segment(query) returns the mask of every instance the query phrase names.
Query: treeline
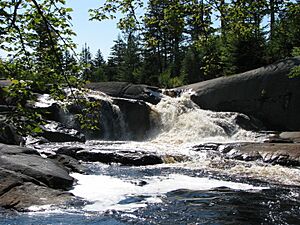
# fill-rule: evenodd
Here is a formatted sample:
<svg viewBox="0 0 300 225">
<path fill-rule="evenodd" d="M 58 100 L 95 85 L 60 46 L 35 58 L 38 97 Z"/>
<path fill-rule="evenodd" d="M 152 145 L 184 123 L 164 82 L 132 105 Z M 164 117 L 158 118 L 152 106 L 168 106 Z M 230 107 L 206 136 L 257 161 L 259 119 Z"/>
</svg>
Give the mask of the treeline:
<svg viewBox="0 0 300 225">
<path fill-rule="evenodd" d="M 216 0 L 205 1 L 201 0 L 149 0 L 143 15 L 138 21 L 129 14 L 121 22 L 122 34 L 115 42 L 107 62 L 103 61 L 100 49 L 92 60 L 90 53 L 83 54 L 85 63 L 90 67 L 84 74 L 87 80 L 96 81 L 125 81 L 169 87 L 201 81 L 221 76 L 235 74 L 259 67 L 290 56 L 299 54 L 300 40 L 300 1 L 268 0 L 238 0 L 234 1 Z M 87 46 L 82 52 L 88 52 Z"/>
<path fill-rule="evenodd" d="M 13 44 L 14 57 L 9 66 L 0 61 L 1 71 L 8 71 L 9 76 L 18 76 L 22 78 L 34 75 L 39 82 L 42 78 L 38 75 L 44 73 L 43 83 L 51 82 L 59 79 L 61 83 L 68 79 L 72 84 L 72 77 L 85 81 L 126 81 L 136 83 L 142 83 L 164 87 L 172 87 L 238 73 L 253 69 L 293 55 L 300 55 L 300 1 L 272 0 L 234 0 L 230 1 L 220 0 L 147 0 L 106 0 L 98 9 L 90 10 L 92 19 L 101 20 L 115 18 L 117 12 L 121 11 L 123 16 L 118 23 L 121 35 L 115 41 L 108 59 L 104 61 L 100 49 L 93 57 L 86 44 L 79 56 L 69 50 L 73 45 L 71 39 L 72 31 L 67 19 L 71 19 L 69 14 L 73 9 L 63 8 L 53 3 L 60 4 L 66 2 L 61 0 L 49 1 L 42 0 L 39 8 L 27 1 L 20 1 L 14 2 L 6 0 L 0 3 L 4 10 L 0 11 L 0 24 L 3 28 L 7 28 L 7 33 L 0 33 L 9 45 L 2 44 L 0 47 L 7 51 Z M 1 23 L 5 11 L 8 19 L 12 24 Z M 22 3 L 25 10 L 16 10 L 22 7 Z M 9 11 L 18 13 L 8 14 Z M 17 8 L 16 3 L 21 3 Z"/>
</svg>

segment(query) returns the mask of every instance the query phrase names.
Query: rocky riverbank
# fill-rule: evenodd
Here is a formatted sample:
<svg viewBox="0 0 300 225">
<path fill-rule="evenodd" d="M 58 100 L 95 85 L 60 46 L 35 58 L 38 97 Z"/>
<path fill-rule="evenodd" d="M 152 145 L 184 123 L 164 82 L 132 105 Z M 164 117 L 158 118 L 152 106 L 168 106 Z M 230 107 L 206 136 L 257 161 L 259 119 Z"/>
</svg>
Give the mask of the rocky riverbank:
<svg viewBox="0 0 300 225">
<path fill-rule="evenodd" d="M 41 157 L 39 153 L 35 150 L 23 147 L 10 145 L 0 144 L 0 175 L 1 179 L 0 186 L 0 206 L 9 209 L 15 209 L 20 211 L 29 209 L 27 208 L 34 205 L 57 204 L 65 204 L 72 200 L 73 196 L 69 193 L 67 191 L 71 189 L 75 181 L 69 174 L 69 170 L 62 164 L 59 161 Z"/>
</svg>

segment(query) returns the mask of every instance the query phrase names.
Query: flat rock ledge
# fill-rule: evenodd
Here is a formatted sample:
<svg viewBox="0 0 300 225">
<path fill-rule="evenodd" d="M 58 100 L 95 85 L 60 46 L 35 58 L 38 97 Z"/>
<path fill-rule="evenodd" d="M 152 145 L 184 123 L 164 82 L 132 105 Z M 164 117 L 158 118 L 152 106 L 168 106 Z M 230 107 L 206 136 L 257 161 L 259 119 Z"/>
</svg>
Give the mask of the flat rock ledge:
<svg viewBox="0 0 300 225">
<path fill-rule="evenodd" d="M 27 148 L 16 146 L 0 144 L 0 208 L 13 209 L 19 211 L 26 211 L 31 206 L 36 206 L 48 204 L 58 205 L 65 204 L 73 199 L 72 195 L 66 191 L 72 188 L 75 179 L 68 174 L 68 170 L 61 164 L 54 160 L 41 157 L 37 151 Z"/>
<path fill-rule="evenodd" d="M 132 150 L 132 151 L 117 149 L 92 149 L 88 150 L 78 147 L 60 147 L 56 152 L 56 154 L 69 156 L 78 160 L 89 162 L 99 162 L 108 164 L 117 163 L 126 166 L 140 166 L 153 165 L 160 164 L 164 162 L 162 157 L 153 153 L 143 152 L 145 151 Z"/>
<path fill-rule="evenodd" d="M 240 143 L 222 144 L 218 144 L 213 143 L 209 144 L 205 144 L 196 146 L 193 148 L 197 151 L 208 151 L 206 150 L 216 151 L 220 152 L 225 158 L 246 161 L 261 161 L 267 163 L 276 164 L 286 166 L 300 166 L 300 143 Z"/>
</svg>

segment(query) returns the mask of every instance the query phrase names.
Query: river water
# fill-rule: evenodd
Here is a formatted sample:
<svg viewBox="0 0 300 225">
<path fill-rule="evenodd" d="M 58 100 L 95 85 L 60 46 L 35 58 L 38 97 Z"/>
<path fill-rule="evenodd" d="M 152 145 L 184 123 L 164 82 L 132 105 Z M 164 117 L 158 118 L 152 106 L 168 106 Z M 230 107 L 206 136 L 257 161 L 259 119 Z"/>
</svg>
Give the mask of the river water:
<svg viewBox="0 0 300 225">
<path fill-rule="evenodd" d="M 138 167 L 115 164 L 110 165 L 92 162 L 83 163 L 89 170 L 88 174 L 71 174 L 78 182 L 70 192 L 82 199 L 67 206 L 59 207 L 49 205 L 30 208 L 30 212 L 23 213 L 9 212 L 2 212 L 0 218 L 0 224 L 103 224 L 107 225 L 130 224 L 300 224 L 300 169 L 266 164 L 258 161 L 248 162 L 226 159 L 218 152 L 208 151 L 195 151 L 194 146 L 204 143 L 219 143 L 248 141 L 255 142 L 261 142 L 265 137 L 260 134 L 244 130 L 235 123 L 236 113 L 219 113 L 202 110 L 190 101 L 188 93 L 178 98 L 170 98 L 166 97 L 156 106 L 151 106 L 153 111 L 160 116 L 153 119 L 154 127 L 147 139 L 141 142 L 128 141 L 128 133 L 118 140 L 91 140 L 84 143 L 54 143 L 39 145 L 27 145 L 39 150 L 42 154 L 52 152 L 63 146 L 78 146 L 89 150 L 102 149 L 109 150 L 142 151 L 165 156 L 165 164 Z M 126 132 L 126 127 L 121 128 Z"/>
</svg>

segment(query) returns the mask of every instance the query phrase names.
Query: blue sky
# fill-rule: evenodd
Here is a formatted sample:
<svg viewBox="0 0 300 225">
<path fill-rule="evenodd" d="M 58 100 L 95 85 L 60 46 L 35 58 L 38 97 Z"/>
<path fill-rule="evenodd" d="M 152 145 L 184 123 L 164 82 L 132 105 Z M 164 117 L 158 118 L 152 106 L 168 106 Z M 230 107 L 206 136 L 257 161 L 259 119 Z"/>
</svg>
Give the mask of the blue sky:
<svg viewBox="0 0 300 225">
<path fill-rule="evenodd" d="M 77 45 L 78 43 L 77 52 L 80 52 L 85 43 L 90 47 L 90 52 L 94 55 L 98 49 L 100 49 L 105 60 L 109 56 L 110 50 L 114 43 L 113 41 L 117 39 L 118 35 L 120 32 L 117 28 L 117 20 L 108 20 L 100 22 L 98 21 L 89 21 L 89 15 L 88 10 L 92 8 L 98 8 L 103 1 L 104 0 L 66 0 L 66 7 L 74 8 L 72 13 L 71 11 L 72 21 L 71 20 L 72 26 L 74 32 L 78 35 L 72 38 Z M 0 57 L 6 57 L 6 53 L 0 49 Z"/>
<path fill-rule="evenodd" d="M 74 42 L 78 44 L 78 51 L 80 51 L 86 42 L 89 47 L 93 56 L 99 48 L 106 60 L 110 52 L 110 48 L 114 45 L 113 40 L 117 39 L 119 32 L 116 25 L 117 21 L 116 20 L 112 21 L 108 20 L 100 22 L 98 21 L 89 21 L 89 16 L 88 9 L 93 8 L 99 7 L 103 0 L 66 0 L 66 6 L 73 8 L 74 11 L 71 13 L 72 17 L 72 21 L 73 29 L 77 35 L 74 39 Z"/>
</svg>

